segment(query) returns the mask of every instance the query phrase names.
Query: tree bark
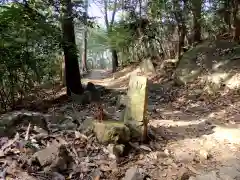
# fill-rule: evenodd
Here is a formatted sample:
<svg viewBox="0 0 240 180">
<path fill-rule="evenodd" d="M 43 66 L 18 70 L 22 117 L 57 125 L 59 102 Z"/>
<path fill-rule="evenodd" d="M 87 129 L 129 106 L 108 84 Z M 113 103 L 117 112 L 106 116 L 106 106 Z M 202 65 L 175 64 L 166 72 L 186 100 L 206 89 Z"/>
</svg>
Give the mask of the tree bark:
<svg viewBox="0 0 240 180">
<path fill-rule="evenodd" d="M 197 43 L 201 41 L 201 14 L 202 4 L 202 0 L 192 0 L 192 5 L 193 21 L 193 30 L 194 34 L 193 39 L 194 43 Z"/>
<path fill-rule="evenodd" d="M 231 1 L 233 0 L 221 0 L 223 1 L 219 1 L 221 2 L 221 6 L 220 7 L 217 11 L 217 15 L 221 17 L 226 25 L 227 25 L 227 29 L 224 25 L 221 29 L 221 34 L 228 33 L 226 32 L 231 32 L 231 10 L 230 12 L 231 8 Z"/>
<path fill-rule="evenodd" d="M 82 67 L 82 72 L 87 71 L 88 71 L 87 62 L 87 48 L 84 46 L 86 46 L 85 43 L 85 39 L 84 37 L 84 42 L 82 56 L 82 64 L 81 69 Z"/>
<path fill-rule="evenodd" d="M 224 21 L 228 27 L 228 30 L 230 33 L 231 29 L 231 22 L 230 18 L 231 20 L 230 5 L 230 0 L 224 0 Z"/>
<path fill-rule="evenodd" d="M 239 2 L 238 0 L 232 0 L 232 4 L 233 12 L 232 10 L 233 14 L 232 12 L 233 20 L 234 31 L 233 34 L 233 40 L 238 43 L 240 42 L 240 21 L 237 16 L 238 12 L 238 8 Z"/>
<path fill-rule="evenodd" d="M 84 38 L 83 42 L 83 46 L 82 61 L 82 71 L 85 72 L 83 71 L 88 71 L 87 62 L 87 18 L 88 4 L 88 0 L 85 0 L 84 4 L 85 3 L 84 21 L 84 29 L 83 40 Z"/>
<path fill-rule="evenodd" d="M 112 28 L 114 21 L 117 8 L 117 0 L 115 0 L 113 6 L 113 10 L 111 20 L 109 23 L 108 16 L 108 12 L 107 7 L 108 9 L 108 3 L 107 5 L 108 1 L 106 0 L 104 0 L 104 14 L 105 12 L 104 17 L 105 23 L 107 30 L 108 33 L 111 33 L 112 32 Z M 118 65 L 118 57 L 116 49 L 115 50 L 112 46 L 111 50 L 112 56 L 112 72 L 116 72 Z"/>
<path fill-rule="evenodd" d="M 178 31 L 179 35 L 179 39 L 178 52 L 178 58 L 181 58 L 184 45 L 184 42 L 186 34 L 186 26 L 184 22 L 180 27 L 179 25 L 179 33 Z"/>
<path fill-rule="evenodd" d="M 66 86 L 66 77 L 65 64 L 64 56 L 60 57 L 61 59 L 61 79 L 62 85 Z"/>
<path fill-rule="evenodd" d="M 80 94 L 84 92 L 81 82 L 78 60 L 77 52 L 75 39 L 74 26 L 72 14 L 72 5 L 71 0 L 61 0 L 63 16 L 62 23 L 63 43 L 63 45 L 62 43 L 65 59 L 65 67 L 66 79 L 67 93 L 70 97 L 72 91 L 75 94 Z"/>
<path fill-rule="evenodd" d="M 177 50 L 177 55 L 178 59 L 180 59 L 184 45 L 184 41 L 187 31 L 186 25 L 186 21 L 184 15 L 185 14 L 187 13 L 187 0 L 183 0 L 184 6 L 181 10 L 180 3 L 178 0 L 174 0 L 174 11 L 175 9 L 174 15 L 177 22 L 178 30 L 178 36 L 179 40 Z"/>
<path fill-rule="evenodd" d="M 111 50 L 112 56 L 112 72 L 116 72 L 118 65 L 118 60 L 117 51 L 114 49 Z"/>
</svg>

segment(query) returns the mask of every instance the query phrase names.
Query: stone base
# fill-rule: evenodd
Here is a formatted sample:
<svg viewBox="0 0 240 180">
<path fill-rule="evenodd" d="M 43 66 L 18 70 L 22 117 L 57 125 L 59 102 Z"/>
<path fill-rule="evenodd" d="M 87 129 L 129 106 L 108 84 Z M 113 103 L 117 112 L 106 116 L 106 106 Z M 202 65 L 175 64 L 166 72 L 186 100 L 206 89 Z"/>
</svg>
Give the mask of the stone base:
<svg viewBox="0 0 240 180">
<path fill-rule="evenodd" d="M 119 144 L 128 142 L 130 139 L 130 131 L 128 127 L 123 123 L 125 122 L 115 121 L 104 121 L 102 122 L 94 122 L 94 132 L 99 142 L 104 144 L 111 143 L 117 143 Z"/>
<path fill-rule="evenodd" d="M 125 121 L 126 126 L 130 129 L 131 134 L 131 138 L 134 139 L 138 139 L 142 141 L 145 141 L 147 137 L 147 125 L 143 125 L 145 124 L 143 122 L 139 122 L 128 120 L 130 121 Z"/>
</svg>

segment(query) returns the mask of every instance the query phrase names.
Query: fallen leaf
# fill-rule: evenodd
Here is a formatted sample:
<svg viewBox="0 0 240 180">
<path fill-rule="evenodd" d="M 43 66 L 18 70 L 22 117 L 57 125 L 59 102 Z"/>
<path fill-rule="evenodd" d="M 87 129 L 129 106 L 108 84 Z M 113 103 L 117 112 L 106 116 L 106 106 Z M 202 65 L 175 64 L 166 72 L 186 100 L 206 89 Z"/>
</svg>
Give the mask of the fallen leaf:
<svg viewBox="0 0 240 180">
<path fill-rule="evenodd" d="M 101 164 L 100 166 L 100 170 L 104 172 L 111 171 L 112 169 L 107 165 Z"/>
<path fill-rule="evenodd" d="M 96 167 L 96 164 L 92 163 L 87 163 L 87 165 L 86 163 L 87 167 Z"/>
<path fill-rule="evenodd" d="M 88 137 L 85 135 L 77 131 L 75 131 L 75 138 L 83 138 L 87 140 L 88 140 Z"/>
<path fill-rule="evenodd" d="M 0 178 L 2 179 L 6 179 L 6 175 L 7 171 L 6 173 L 7 169 L 5 169 L 1 171 L 0 174 Z"/>
<path fill-rule="evenodd" d="M 55 180 L 65 180 L 65 177 L 61 174 L 57 172 L 53 172 L 52 175 L 53 176 L 52 179 Z"/>
<path fill-rule="evenodd" d="M 187 164 L 187 168 L 191 171 L 196 174 L 200 174 L 193 166 L 189 164 L 188 166 Z"/>
<path fill-rule="evenodd" d="M 100 175 L 98 175 L 93 179 L 96 180 L 100 180 Z"/>
<path fill-rule="evenodd" d="M 139 149 L 139 145 L 140 144 L 136 143 L 129 142 L 129 143 L 133 148 L 138 149 Z"/>
<path fill-rule="evenodd" d="M 152 152 L 150 151 L 152 151 L 151 148 L 148 147 L 144 145 L 140 145 L 139 148 L 144 150 Z"/>
<path fill-rule="evenodd" d="M 16 133 L 15 137 L 13 137 L 15 138 L 9 141 L 8 140 L 8 144 L 7 142 L 6 144 L 2 146 L 1 150 L 3 151 L 7 148 L 13 144 L 18 140 L 20 136 L 19 137 L 19 133 Z"/>
<path fill-rule="evenodd" d="M 0 151 L 0 157 L 4 157 L 5 155 L 3 151 L 1 149 Z"/>
<path fill-rule="evenodd" d="M 105 160 L 100 160 L 96 161 L 96 164 L 100 165 L 103 164 L 109 164 L 109 161 Z"/>
</svg>

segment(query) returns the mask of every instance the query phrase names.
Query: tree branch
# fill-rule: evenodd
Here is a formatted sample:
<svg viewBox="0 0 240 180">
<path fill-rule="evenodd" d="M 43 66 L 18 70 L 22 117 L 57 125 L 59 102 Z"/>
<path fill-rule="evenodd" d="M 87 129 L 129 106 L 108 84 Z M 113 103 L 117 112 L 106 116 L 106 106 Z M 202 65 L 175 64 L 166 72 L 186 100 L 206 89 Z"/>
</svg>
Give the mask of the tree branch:
<svg viewBox="0 0 240 180">
<path fill-rule="evenodd" d="M 104 0 L 104 17 L 107 30 L 108 29 L 109 29 L 108 15 L 107 12 L 107 0 Z"/>
<path fill-rule="evenodd" d="M 116 11 L 117 4 L 117 0 L 114 1 L 114 6 L 113 10 L 112 17 L 110 25 L 112 28 L 112 26 L 114 22 Z"/>
</svg>

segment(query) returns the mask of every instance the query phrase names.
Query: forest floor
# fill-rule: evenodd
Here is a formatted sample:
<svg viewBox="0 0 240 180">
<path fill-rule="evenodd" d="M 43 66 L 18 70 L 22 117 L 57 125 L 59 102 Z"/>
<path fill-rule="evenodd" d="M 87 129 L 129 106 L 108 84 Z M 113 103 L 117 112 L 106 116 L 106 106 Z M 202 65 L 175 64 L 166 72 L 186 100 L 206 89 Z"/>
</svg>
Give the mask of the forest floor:
<svg viewBox="0 0 240 180">
<path fill-rule="evenodd" d="M 17 125 L 13 123 L 14 127 L 9 131 L 16 136 L 0 137 L 0 179 L 37 179 L 52 179 L 56 180 L 71 179 L 116 180 L 126 178 L 123 180 L 143 180 L 145 175 L 145 179 L 160 180 L 240 180 L 240 95 L 239 90 L 232 90 L 227 87 L 223 87 L 213 94 L 209 94 L 205 92 L 202 82 L 197 80 L 184 86 L 176 86 L 171 79 L 166 81 L 165 77 L 158 76 L 154 78 L 148 74 L 150 82 L 148 89 L 147 117 L 149 121 L 149 130 L 154 137 L 148 144 L 131 143 L 131 148 L 125 156 L 117 163 L 109 147 L 98 143 L 91 131 L 87 128 L 94 118 L 95 109 L 90 105 L 83 107 L 73 107 L 71 102 L 63 98 L 53 102 L 46 110 L 34 109 L 35 113 L 30 112 L 30 123 Z M 122 94 L 126 94 L 129 77 L 134 74 L 141 74 L 140 69 L 133 66 L 122 69 L 113 75 L 109 71 L 95 70 L 83 79 L 83 83 L 92 82 L 110 89 L 102 98 L 104 107 L 115 120 L 121 116 L 121 110 L 117 108 L 117 97 Z M 10 112 L 1 116 L 0 126 L 3 121 L 6 124 L 29 116 L 29 109 L 20 112 Z M 51 154 L 56 154 L 54 148 L 58 144 L 66 145 L 68 152 L 75 158 L 71 160 L 74 164 L 70 167 L 65 167 L 69 162 L 58 152 L 58 158 Z M 38 125 L 44 129 L 43 118 L 46 120 L 51 131 L 50 135 L 35 127 L 31 129 L 31 125 Z M 64 88 L 55 87 L 59 90 L 55 94 L 61 94 L 65 92 Z M 38 158 L 39 164 L 32 163 L 33 157 Z M 81 125 L 75 123 L 76 118 Z M 26 116 L 19 116 L 22 112 Z"/>
<path fill-rule="evenodd" d="M 240 180 L 240 115 L 239 111 L 240 105 L 240 91 L 234 92 L 226 88 L 222 89 L 216 97 L 211 96 L 203 93 L 201 85 L 192 83 L 191 85 L 182 87 L 176 87 L 172 86 L 171 81 L 167 83 L 154 83 L 149 87 L 148 112 L 149 126 L 154 132 L 158 139 L 145 146 L 150 147 L 149 152 L 143 152 L 139 154 L 137 159 L 126 164 L 123 168 L 125 171 L 130 167 L 135 165 L 144 169 L 151 177 L 151 179 L 191 179 L 204 180 L 231 179 Z M 128 84 L 127 80 L 131 74 L 136 74 L 140 71 L 136 69 L 132 70 L 130 67 L 116 74 L 121 76 L 116 79 L 112 76 L 104 79 L 98 83 L 113 87 L 115 83 L 118 90 L 120 83 L 123 90 L 127 88 Z M 88 80 L 94 80 L 93 76 L 89 76 Z M 112 107 L 108 106 L 110 112 Z M 111 103 L 108 99 L 106 102 Z"/>
</svg>

